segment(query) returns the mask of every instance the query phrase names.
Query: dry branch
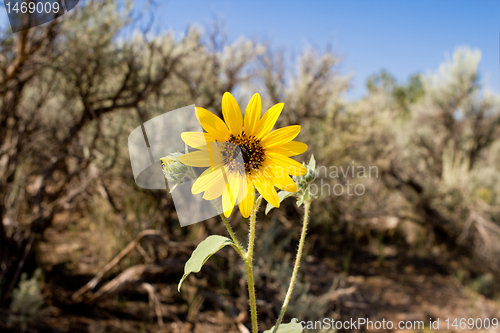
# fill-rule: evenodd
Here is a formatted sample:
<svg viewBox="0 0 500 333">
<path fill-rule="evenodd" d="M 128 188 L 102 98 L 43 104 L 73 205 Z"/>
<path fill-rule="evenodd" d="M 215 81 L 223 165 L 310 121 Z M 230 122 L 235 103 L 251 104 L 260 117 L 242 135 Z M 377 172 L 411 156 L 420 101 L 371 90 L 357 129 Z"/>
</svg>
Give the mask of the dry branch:
<svg viewBox="0 0 500 333">
<path fill-rule="evenodd" d="M 72 295 L 72 300 L 75 302 L 80 302 L 84 294 L 94 289 L 108 271 L 110 270 L 117 264 L 135 248 L 144 237 L 154 235 L 161 235 L 161 232 L 156 230 L 144 230 L 138 234 L 136 238 L 131 242 L 112 260 L 106 265 L 84 286 L 77 291 Z M 125 275 L 125 279 L 129 278 L 137 274 L 142 274 L 141 267 L 135 266 L 134 270 L 127 273 L 129 275 Z M 145 269 L 145 265 L 143 268 Z"/>
</svg>

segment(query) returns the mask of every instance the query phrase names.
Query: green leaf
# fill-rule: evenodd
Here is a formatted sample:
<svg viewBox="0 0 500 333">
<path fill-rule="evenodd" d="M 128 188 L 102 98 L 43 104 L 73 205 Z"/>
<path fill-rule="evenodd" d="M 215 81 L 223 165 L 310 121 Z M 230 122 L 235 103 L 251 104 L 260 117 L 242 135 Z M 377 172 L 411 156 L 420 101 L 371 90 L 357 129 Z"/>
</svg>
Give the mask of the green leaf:
<svg viewBox="0 0 500 333">
<path fill-rule="evenodd" d="M 298 198 L 296 203 L 299 208 L 303 203 L 304 199 L 304 198 L 305 197 L 301 196 Z"/>
<path fill-rule="evenodd" d="M 280 324 L 277 333 L 302 333 L 303 331 L 302 325 L 296 320 L 288 324 Z M 273 333 L 274 327 L 274 326 L 269 330 L 267 330 L 262 333 Z"/>
<path fill-rule="evenodd" d="M 295 193 L 286 191 L 281 191 L 279 192 L 278 193 L 279 201 L 280 203 L 285 199 L 291 196 L 295 195 Z M 266 210 L 265 209 L 265 214 L 267 215 L 269 211 L 275 207 L 273 206 L 269 203 L 267 203 Z"/>
<path fill-rule="evenodd" d="M 187 277 L 191 273 L 196 273 L 200 271 L 202 267 L 205 263 L 211 256 L 222 248 L 228 245 L 234 245 L 233 241 L 229 238 L 218 235 L 213 235 L 208 237 L 198 245 L 196 249 L 193 252 L 190 258 L 186 263 L 184 270 L 184 274 L 178 285 L 178 291 L 180 291 L 181 286 L 183 282 Z"/>
</svg>

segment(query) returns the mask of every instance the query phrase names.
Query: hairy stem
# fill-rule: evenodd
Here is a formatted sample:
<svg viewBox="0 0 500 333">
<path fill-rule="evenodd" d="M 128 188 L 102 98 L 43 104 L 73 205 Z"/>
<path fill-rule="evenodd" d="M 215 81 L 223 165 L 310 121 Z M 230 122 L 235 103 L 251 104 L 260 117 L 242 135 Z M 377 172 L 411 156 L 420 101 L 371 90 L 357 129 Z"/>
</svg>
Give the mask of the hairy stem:
<svg viewBox="0 0 500 333">
<path fill-rule="evenodd" d="M 249 237 L 248 244 L 248 249 L 246 255 L 244 259 L 245 263 L 247 277 L 247 281 L 249 297 L 252 327 L 252 333 L 258 333 L 258 325 L 256 303 L 255 286 L 254 282 L 253 269 L 253 255 L 255 239 L 256 219 L 256 215 L 262 199 L 261 195 L 255 202 L 250 217 Z"/>
<path fill-rule="evenodd" d="M 293 271 L 292 275 L 286 296 L 278 319 L 275 325 L 273 333 L 278 332 L 278 328 L 282 321 L 292 294 L 293 290 L 296 280 L 301 259 L 303 251 L 306 236 L 311 200 L 305 200 L 304 203 L 304 214 L 303 225 L 300 240 Z"/>
</svg>

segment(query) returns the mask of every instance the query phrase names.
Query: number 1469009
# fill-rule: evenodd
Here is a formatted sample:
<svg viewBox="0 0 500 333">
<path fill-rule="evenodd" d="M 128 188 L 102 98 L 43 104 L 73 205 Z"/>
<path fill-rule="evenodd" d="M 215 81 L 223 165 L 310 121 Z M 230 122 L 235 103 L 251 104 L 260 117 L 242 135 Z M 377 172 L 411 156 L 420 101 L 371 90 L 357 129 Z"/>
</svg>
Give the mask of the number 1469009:
<svg viewBox="0 0 500 333">
<path fill-rule="evenodd" d="M 13 3 L 7 2 L 5 3 L 8 14 L 13 13 L 54 13 L 58 13 L 60 9 L 60 5 L 57 1 L 51 2 L 46 2 L 24 1 L 21 3 L 17 2 Z"/>
</svg>

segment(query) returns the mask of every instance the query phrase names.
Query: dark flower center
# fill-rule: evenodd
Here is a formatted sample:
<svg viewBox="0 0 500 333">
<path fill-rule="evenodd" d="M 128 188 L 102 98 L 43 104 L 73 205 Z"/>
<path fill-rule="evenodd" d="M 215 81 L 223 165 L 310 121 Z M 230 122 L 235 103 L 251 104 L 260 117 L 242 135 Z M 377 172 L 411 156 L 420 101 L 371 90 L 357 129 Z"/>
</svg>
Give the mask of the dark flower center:
<svg viewBox="0 0 500 333">
<path fill-rule="evenodd" d="M 235 168 L 239 167 L 233 163 L 238 163 L 237 161 L 240 153 L 245 167 L 245 172 L 248 173 L 252 170 L 258 170 L 265 158 L 265 154 L 259 140 L 254 136 L 247 136 L 243 131 L 242 134 L 236 135 L 231 134 L 228 141 L 229 145 L 226 145 L 223 151 L 224 160 L 224 164 L 229 164 Z M 244 170 L 239 165 L 240 172 Z"/>
</svg>

